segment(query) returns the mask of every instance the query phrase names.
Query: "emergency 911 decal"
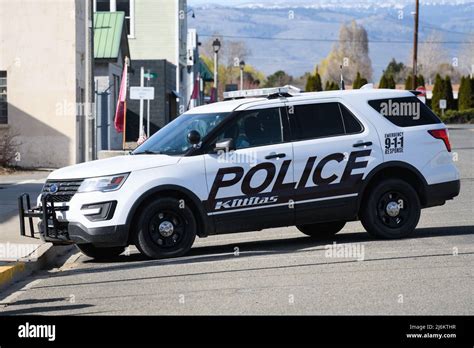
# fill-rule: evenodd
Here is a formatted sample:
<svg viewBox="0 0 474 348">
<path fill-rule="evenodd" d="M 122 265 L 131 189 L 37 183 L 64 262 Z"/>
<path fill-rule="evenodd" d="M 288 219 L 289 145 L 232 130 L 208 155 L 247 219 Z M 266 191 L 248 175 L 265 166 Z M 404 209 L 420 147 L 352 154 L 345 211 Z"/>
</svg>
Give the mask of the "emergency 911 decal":
<svg viewBox="0 0 474 348">
<path fill-rule="evenodd" d="M 403 153 L 404 145 L 404 136 L 403 132 L 394 132 L 396 133 L 391 133 L 385 134 L 385 154 L 390 154 Z"/>
</svg>

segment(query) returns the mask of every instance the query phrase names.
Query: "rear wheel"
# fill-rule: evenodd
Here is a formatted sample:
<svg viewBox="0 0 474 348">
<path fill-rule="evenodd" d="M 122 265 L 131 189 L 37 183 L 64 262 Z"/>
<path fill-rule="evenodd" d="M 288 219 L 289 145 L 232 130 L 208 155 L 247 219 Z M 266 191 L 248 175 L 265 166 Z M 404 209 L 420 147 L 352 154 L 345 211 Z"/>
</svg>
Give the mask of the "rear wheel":
<svg viewBox="0 0 474 348">
<path fill-rule="evenodd" d="M 196 222 L 193 214 L 190 208 L 183 202 L 173 198 L 162 198 L 148 204 L 142 211 L 137 221 L 135 240 L 137 248 L 145 255 L 151 258 L 169 258 L 181 256 L 190 250 L 195 239 L 196 235 Z"/>
<path fill-rule="evenodd" d="M 341 230 L 345 225 L 346 221 L 338 221 L 334 222 L 318 223 L 313 224 L 301 225 L 296 226 L 301 232 L 305 234 L 314 238 L 323 239 L 329 238 L 333 236 Z"/>
<path fill-rule="evenodd" d="M 405 181 L 397 179 L 390 179 L 378 183 L 370 192 L 361 212 L 361 221 L 367 232 L 373 236 L 386 239 L 394 239 L 406 237 L 413 233 L 418 223 L 421 212 L 421 204 L 417 193 L 413 187 Z"/>
<path fill-rule="evenodd" d="M 77 244 L 76 247 L 84 254 L 89 257 L 99 260 L 110 259 L 119 256 L 125 249 L 125 247 L 105 247 L 103 248 L 95 246 L 91 244 Z"/>
</svg>

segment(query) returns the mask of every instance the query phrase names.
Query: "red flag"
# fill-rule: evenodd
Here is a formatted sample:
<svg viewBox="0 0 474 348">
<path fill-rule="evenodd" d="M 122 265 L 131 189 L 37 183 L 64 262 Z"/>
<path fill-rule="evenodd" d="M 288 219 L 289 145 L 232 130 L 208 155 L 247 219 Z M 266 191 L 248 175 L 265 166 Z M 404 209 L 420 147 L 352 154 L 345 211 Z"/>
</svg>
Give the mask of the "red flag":
<svg viewBox="0 0 474 348">
<path fill-rule="evenodd" d="M 124 124 L 126 109 L 126 105 L 127 83 L 127 73 L 128 67 L 126 63 L 124 66 L 120 88 L 117 106 L 116 107 L 116 111 L 114 121 L 114 125 L 117 132 L 120 133 L 124 131 Z"/>
<path fill-rule="evenodd" d="M 199 98 L 200 82 L 199 74 L 198 76 L 194 82 L 193 91 L 191 97 L 191 99 L 197 99 Z"/>
</svg>

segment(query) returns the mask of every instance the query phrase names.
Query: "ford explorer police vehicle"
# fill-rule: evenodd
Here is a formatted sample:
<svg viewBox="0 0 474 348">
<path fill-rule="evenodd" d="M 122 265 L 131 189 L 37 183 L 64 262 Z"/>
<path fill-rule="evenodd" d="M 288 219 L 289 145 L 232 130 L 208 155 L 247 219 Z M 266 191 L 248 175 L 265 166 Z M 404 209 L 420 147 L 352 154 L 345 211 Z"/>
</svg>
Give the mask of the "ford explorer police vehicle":
<svg viewBox="0 0 474 348">
<path fill-rule="evenodd" d="M 177 257 L 189 251 L 196 237 L 235 232 L 253 231 L 280 226 L 295 226 L 304 234 L 317 238 L 328 238 L 342 229 L 346 222 L 360 220 L 368 233 L 375 237 L 391 239 L 409 236 L 416 228 L 422 208 L 440 205 L 458 195 L 460 188 L 459 174 L 453 162 L 447 128 L 430 109 L 409 91 L 364 88 L 359 90 L 297 93 L 290 87 L 230 92 L 225 95 L 230 100 L 194 108 L 162 128 L 129 155 L 74 165 L 57 170 L 50 174 L 37 201 L 37 206 L 32 209 L 27 194 L 19 198 L 21 229 L 25 235 L 25 219 L 29 220 L 30 233 L 34 235 L 32 217 L 40 217 L 39 232 L 44 240 L 57 244 L 74 243 L 85 254 L 94 258 L 106 258 L 122 253 L 127 246 L 134 245 L 149 258 Z"/>
</svg>

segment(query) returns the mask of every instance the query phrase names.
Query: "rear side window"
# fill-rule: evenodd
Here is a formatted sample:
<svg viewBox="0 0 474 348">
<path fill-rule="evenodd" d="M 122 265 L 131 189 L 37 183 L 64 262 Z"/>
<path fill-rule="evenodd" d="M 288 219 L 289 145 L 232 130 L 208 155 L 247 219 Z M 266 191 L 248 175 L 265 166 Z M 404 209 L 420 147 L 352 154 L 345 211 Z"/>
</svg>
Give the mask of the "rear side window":
<svg viewBox="0 0 474 348">
<path fill-rule="evenodd" d="M 296 140 L 304 140 L 324 137 L 358 133 L 362 131 L 362 126 L 355 118 L 350 111 L 341 104 L 336 102 L 324 103 L 304 105 L 295 105 L 289 107 L 289 116 L 293 121 L 294 133 L 293 138 Z"/>
<path fill-rule="evenodd" d="M 385 99 L 372 100 L 368 102 L 370 106 L 392 123 L 400 127 L 407 127 L 441 123 L 441 121 L 429 108 L 416 97 L 409 97 Z"/>
</svg>

